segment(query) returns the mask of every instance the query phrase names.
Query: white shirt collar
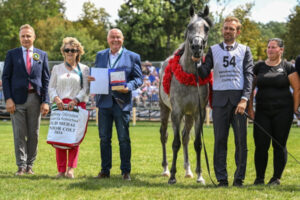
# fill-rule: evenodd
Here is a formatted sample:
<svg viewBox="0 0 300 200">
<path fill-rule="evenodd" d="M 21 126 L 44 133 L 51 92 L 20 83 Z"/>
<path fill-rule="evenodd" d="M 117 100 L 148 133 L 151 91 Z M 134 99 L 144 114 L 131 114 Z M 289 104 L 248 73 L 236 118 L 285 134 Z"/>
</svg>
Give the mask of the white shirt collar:
<svg viewBox="0 0 300 200">
<path fill-rule="evenodd" d="M 30 52 L 33 52 L 33 48 L 35 47 L 32 46 L 29 48 Z M 22 46 L 22 51 L 27 51 L 27 48 L 26 48 Z"/>
<path fill-rule="evenodd" d="M 109 54 L 114 56 L 118 56 L 121 52 L 123 49 L 123 47 L 121 47 L 117 53 L 113 54 L 111 51 L 111 49 L 109 50 Z"/>
<path fill-rule="evenodd" d="M 231 46 L 234 47 L 236 43 L 235 41 L 232 45 L 227 45 L 224 41 L 223 43 L 224 48 L 225 50 L 227 46 Z"/>
</svg>

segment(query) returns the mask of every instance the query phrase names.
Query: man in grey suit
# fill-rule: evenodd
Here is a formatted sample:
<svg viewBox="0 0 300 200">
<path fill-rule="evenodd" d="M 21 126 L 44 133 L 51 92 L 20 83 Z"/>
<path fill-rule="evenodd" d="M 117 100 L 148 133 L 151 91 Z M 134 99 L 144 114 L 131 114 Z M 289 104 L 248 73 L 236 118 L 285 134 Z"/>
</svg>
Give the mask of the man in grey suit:
<svg viewBox="0 0 300 200">
<path fill-rule="evenodd" d="M 222 32 L 224 40 L 222 43 L 211 46 L 209 49 L 203 64 L 198 66 L 198 73 L 201 78 L 205 78 L 210 72 L 213 67 L 213 77 L 213 98 L 212 98 L 214 134 L 215 138 L 214 153 L 214 168 L 216 176 L 220 186 L 228 186 L 228 178 L 226 166 L 227 150 L 227 143 L 230 125 L 231 124 L 233 128 L 236 149 L 235 152 L 235 160 L 237 167 L 234 176 L 233 186 L 242 186 L 245 177 L 247 158 L 247 119 L 244 114 L 251 91 L 253 78 L 253 62 L 250 48 L 235 41 L 237 37 L 240 33 L 241 25 L 238 19 L 234 17 L 227 17 L 223 25 Z"/>
<path fill-rule="evenodd" d="M 36 160 L 39 128 L 41 114 L 46 115 L 49 110 L 49 104 L 48 88 L 49 78 L 48 59 L 47 54 L 43 51 L 33 47 L 35 36 L 34 30 L 30 25 L 26 24 L 20 27 L 19 37 L 22 47 L 16 48 L 8 51 L 6 56 L 2 78 L 3 84 L 3 89 L 7 111 L 10 112 L 13 128 L 15 151 L 16 163 L 18 167 L 17 175 L 30 174 L 34 173 L 32 169 L 35 158 Z"/>
</svg>

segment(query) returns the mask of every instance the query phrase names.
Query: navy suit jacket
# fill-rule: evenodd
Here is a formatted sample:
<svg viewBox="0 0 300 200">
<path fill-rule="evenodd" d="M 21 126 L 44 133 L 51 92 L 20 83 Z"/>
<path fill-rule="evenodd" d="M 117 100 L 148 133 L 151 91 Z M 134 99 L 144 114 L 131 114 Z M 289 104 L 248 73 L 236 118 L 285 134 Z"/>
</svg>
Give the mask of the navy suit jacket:
<svg viewBox="0 0 300 200">
<path fill-rule="evenodd" d="M 48 58 L 47 53 L 43 51 L 36 48 L 33 49 L 33 53 L 39 54 L 39 60 L 33 59 L 31 70 L 30 74 L 27 73 L 26 67 L 23 56 L 22 48 L 20 47 L 8 51 L 6 57 L 2 77 L 3 89 L 5 100 L 12 98 L 15 104 L 23 104 L 27 101 L 29 81 L 40 97 L 41 103 L 49 103 L 48 87 L 50 74 L 49 73 L 48 62 Z"/>
<path fill-rule="evenodd" d="M 97 107 L 102 108 L 111 108 L 113 104 L 112 96 L 113 96 L 122 100 L 122 111 L 130 111 L 132 108 L 132 91 L 136 89 L 142 85 L 143 81 L 142 76 L 140 56 L 133 52 L 128 50 L 123 47 L 123 52 L 115 69 L 121 68 L 125 68 L 126 74 L 127 88 L 129 89 L 129 93 L 122 93 L 115 91 L 110 90 L 108 95 L 97 95 L 96 98 L 97 103 Z M 109 54 L 110 48 L 104 50 L 97 53 L 95 65 L 99 68 L 107 68 L 108 64 Z"/>
</svg>

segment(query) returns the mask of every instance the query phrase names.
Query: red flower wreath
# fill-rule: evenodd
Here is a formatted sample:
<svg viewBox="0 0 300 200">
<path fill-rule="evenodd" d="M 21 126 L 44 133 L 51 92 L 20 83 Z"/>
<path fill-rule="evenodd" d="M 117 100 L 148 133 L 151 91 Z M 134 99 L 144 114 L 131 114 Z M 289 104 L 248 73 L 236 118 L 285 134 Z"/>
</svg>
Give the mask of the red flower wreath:
<svg viewBox="0 0 300 200">
<path fill-rule="evenodd" d="M 163 88 L 165 92 L 165 93 L 169 95 L 170 91 L 171 82 L 172 78 L 172 74 L 174 74 L 175 78 L 182 84 L 189 86 L 197 86 L 196 77 L 194 74 L 187 73 L 183 70 L 181 65 L 179 64 L 180 56 L 176 52 L 174 56 L 171 60 L 170 58 L 168 65 L 165 69 L 165 73 L 163 79 Z M 209 102 L 211 106 L 212 104 L 212 86 L 213 82 L 212 77 L 212 71 L 207 78 L 203 79 L 202 80 L 199 76 L 198 78 L 200 85 L 204 85 L 208 83 L 209 83 Z"/>
</svg>

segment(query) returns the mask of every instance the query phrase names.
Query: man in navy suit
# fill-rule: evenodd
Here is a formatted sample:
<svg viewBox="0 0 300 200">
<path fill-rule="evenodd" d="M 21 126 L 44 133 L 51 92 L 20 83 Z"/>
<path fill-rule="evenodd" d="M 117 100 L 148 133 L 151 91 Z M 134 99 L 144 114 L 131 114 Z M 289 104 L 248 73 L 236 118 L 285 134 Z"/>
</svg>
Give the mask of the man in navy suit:
<svg viewBox="0 0 300 200">
<path fill-rule="evenodd" d="M 10 112 L 13 128 L 15 151 L 16 163 L 18 167 L 17 175 L 23 175 L 24 173 L 33 174 L 33 164 L 36 158 L 40 120 L 41 114 L 46 115 L 49 110 L 49 106 L 48 85 L 49 79 L 48 58 L 45 52 L 33 47 L 35 36 L 34 30 L 30 25 L 26 24 L 20 27 L 19 37 L 22 47 L 16 48 L 8 51 L 6 56 L 2 78 L 4 95 L 6 103 L 6 108 L 8 112 Z"/>
<path fill-rule="evenodd" d="M 112 166 L 112 152 L 111 148 L 112 128 L 113 120 L 115 123 L 118 136 L 120 151 L 121 165 L 120 167 L 124 180 L 131 180 L 130 176 L 131 166 L 131 147 L 129 133 L 130 112 L 132 108 L 132 91 L 141 86 L 143 82 L 142 80 L 141 63 L 139 55 L 122 47 L 124 39 L 121 30 L 115 28 L 110 30 L 107 37 L 107 41 L 110 48 L 104 50 L 97 53 L 95 65 L 99 68 L 107 68 L 121 70 L 125 70 L 126 82 L 126 87 L 122 89 L 112 91 L 111 88 L 108 95 L 97 95 L 97 106 L 99 110 L 98 114 L 101 157 L 101 170 L 97 177 L 98 178 L 110 178 L 110 170 Z M 95 80 L 95 77 L 88 77 L 89 81 Z"/>
</svg>

